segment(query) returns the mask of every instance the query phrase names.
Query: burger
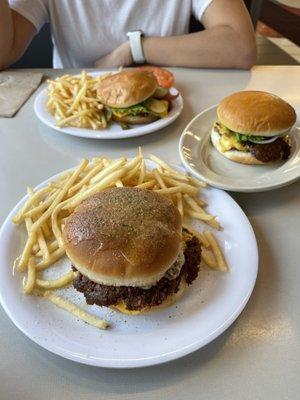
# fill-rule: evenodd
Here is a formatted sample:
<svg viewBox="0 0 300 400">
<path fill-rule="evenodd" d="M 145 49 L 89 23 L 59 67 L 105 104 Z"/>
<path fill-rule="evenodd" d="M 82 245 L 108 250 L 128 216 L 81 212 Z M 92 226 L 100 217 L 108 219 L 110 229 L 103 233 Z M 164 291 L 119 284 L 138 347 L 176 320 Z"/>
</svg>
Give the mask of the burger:
<svg viewBox="0 0 300 400">
<path fill-rule="evenodd" d="M 201 248 L 198 239 L 186 230 L 182 229 L 181 217 L 177 209 L 170 200 L 162 195 L 146 189 L 126 187 L 117 187 L 104 190 L 83 201 L 67 219 L 63 231 L 63 238 L 66 251 L 74 270 L 77 271 L 73 284 L 78 291 L 83 293 L 88 304 L 109 307 L 126 314 L 136 314 L 168 306 L 178 300 L 185 290 L 197 277 L 201 258 Z"/>
<path fill-rule="evenodd" d="M 99 83 L 97 90 L 97 96 L 109 113 L 111 113 L 112 119 L 122 124 L 140 124 L 149 123 L 161 118 L 165 118 L 168 114 L 170 102 L 160 96 L 162 91 L 153 73 L 146 71 L 135 69 L 123 71 L 109 76 Z"/>
<path fill-rule="evenodd" d="M 280 98 L 270 93 L 259 91 L 242 91 L 233 94 L 223 99 L 220 103 L 217 109 L 218 120 L 213 126 L 211 133 L 211 141 L 214 147 L 224 156 L 230 160 L 245 164 L 263 164 L 287 159 L 290 155 L 291 148 L 290 144 L 289 133 L 296 120 L 296 113 L 292 106 Z"/>
</svg>

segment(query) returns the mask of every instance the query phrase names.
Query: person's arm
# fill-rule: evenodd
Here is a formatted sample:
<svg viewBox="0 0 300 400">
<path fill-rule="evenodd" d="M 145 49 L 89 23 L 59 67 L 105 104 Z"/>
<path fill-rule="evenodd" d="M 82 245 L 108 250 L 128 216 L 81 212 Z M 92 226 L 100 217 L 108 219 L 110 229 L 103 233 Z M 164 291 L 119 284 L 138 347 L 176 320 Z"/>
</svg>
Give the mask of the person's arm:
<svg viewBox="0 0 300 400">
<path fill-rule="evenodd" d="M 249 69 L 255 63 L 256 57 L 256 45 L 253 27 L 248 13 L 242 0 L 213 0 L 206 10 L 203 16 L 202 21 L 206 29 L 200 32 L 180 36 L 162 37 L 145 37 L 142 41 L 145 58 L 147 63 L 165 66 L 170 66 L 216 68 L 236 68 Z M 111 67 L 128 66 L 132 64 L 132 58 L 129 43 L 125 42 L 111 53 L 96 62 L 94 66 L 101 67 Z"/>
<path fill-rule="evenodd" d="M 240 68 L 248 69 L 255 63 L 256 57 L 256 46 L 254 32 L 250 18 L 245 6 L 241 0 L 213 0 L 204 14 L 202 21 L 206 29 L 203 31 L 182 36 L 158 38 L 145 38 L 143 41 L 143 46 L 145 57 L 148 63 L 153 64 L 192 67 Z"/>
<path fill-rule="evenodd" d="M 0 0 L 0 70 L 5 68 L 20 58 L 26 49 L 28 45 L 36 33 L 36 29 L 32 23 L 18 13 L 10 9 L 9 5 L 7 0 Z"/>
</svg>

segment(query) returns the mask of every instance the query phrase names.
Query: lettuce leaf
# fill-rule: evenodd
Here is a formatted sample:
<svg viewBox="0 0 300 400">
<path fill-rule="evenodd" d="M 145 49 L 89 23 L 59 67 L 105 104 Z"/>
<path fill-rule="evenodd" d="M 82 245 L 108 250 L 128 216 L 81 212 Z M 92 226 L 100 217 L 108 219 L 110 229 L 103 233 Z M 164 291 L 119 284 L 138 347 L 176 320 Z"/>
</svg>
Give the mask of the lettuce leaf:
<svg viewBox="0 0 300 400">
<path fill-rule="evenodd" d="M 235 139 L 240 143 L 250 141 L 260 141 L 268 139 L 268 137 L 251 135 L 248 135 L 235 132 L 226 127 L 221 123 L 219 122 L 214 123 L 216 124 L 219 129 L 220 133 L 223 134 L 230 136 L 230 135 L 234 135 Z"/>
<path fill-rule="evenodd" d="M 231 132 L 235 134 L 235 136 L 236 140 L 240 142 L 252 141 L 260 141 L 268 139 L 268 138 L 263 136 L 247 135 L 234 132 Z"/>
<path fill-rule="evenodd" d="M 142 113 L 149 114 L 152 112 L 150 111 L 149 111 L 144 103 L 144 102 L 137 104 L 127 108 L 111 108 L 112 112 L 120 116 L 131 115 L 135 116 L 140 114 Z"/>
</svg>

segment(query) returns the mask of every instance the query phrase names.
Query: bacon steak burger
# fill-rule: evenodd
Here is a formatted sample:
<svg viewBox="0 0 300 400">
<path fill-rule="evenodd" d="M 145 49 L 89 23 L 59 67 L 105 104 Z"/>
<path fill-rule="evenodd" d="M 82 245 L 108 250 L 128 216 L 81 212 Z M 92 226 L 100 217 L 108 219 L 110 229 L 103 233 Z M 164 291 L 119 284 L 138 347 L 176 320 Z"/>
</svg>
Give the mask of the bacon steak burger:
<svg viewBox="0 0 300 400">
<path fill-rule="evenodd" d="M 127 314 L 135 314 L 171 305 L 182 295 L 187 286 L 195 280 L 198 274 L 201 257 L 201 248 L 198 239 L 182 227 L 181 217 L 177 209 L 167 197 L 146 189 L 126 187 L 105 189 L 83 201 L 67 219 L 63 231 L 63 237 L 67 255 L 77 273 L 73 283 L 75 288 L 84 294 L 87 303 L 110 307 Z"/>
<path fill-rule="evenodd" d="M 296 113 L 292 106 L 280 98 L 270 93 L 259 91 L 243 91 L 232 94 L 221 101 L 217 109 L 218 121 L 214 124 L 211 134 L 211 141 L 214 147 L 224 156 L 233 161 L 245 164 L 262 164 L 287 159 L 290 154 L 290 146 L 289 133 L 296 120 Z"/>
<path fill-rule="evenodd" d="M 156 95 L 160 98 L 160 89 L 156 78 L 151 72 L 134 69 L 120 72 L 109 76 L 99 83 L 97 90 L 97 95 L 99 99 L 105 106 L 107 111 L 112 112 L 112 119 L 123 124 L 140 124 L 149 123 L 167 116 L 169 110 L 170 102 L 165 99 L 157 98 Z"/>
</svg>

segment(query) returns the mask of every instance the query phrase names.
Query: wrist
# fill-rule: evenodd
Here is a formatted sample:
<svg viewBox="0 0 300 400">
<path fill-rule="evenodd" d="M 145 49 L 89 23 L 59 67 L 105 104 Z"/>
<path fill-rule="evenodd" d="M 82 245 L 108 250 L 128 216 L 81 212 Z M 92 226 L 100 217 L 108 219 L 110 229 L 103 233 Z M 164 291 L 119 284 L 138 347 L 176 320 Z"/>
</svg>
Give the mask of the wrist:
<svg viewBox="0 0 300 400">
<path fill-rule="evenodd" d="M 145 37 L 143 40 L 143 49 L 145 58 L 148 64 L 152 65 L 169 66 L 180 66 L 180 62 L 178 65 L 176 62 L 176 51 L 178 47 L 177 41 L 177 37 Z"/>
<path fill-rule="evenodd" d="M 133 59 L 130 45 L 129 41 L 128 41 L 124 43 L 125 49 L 125 54 L 126 54 L 125 58 L 125 62 L 127 66 L 134 64 L 134 60 Z"/>
<path fill-rule="evenodd" d="M 147 37 L 143 37 L 142 40 L 142 46 L 145 60 L 146 60 L 145 62 L 149 64 L 153 63 L 152 58 L 152 50 L 150 50 L 154 47 L 152 46 L 153 40 L 156 38 Z"/>
</svg>

